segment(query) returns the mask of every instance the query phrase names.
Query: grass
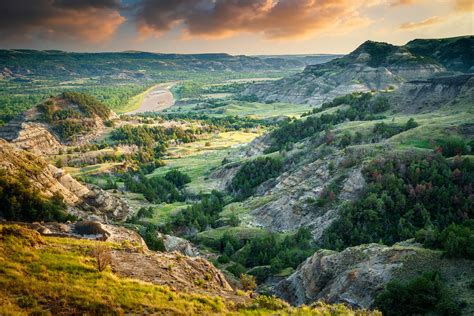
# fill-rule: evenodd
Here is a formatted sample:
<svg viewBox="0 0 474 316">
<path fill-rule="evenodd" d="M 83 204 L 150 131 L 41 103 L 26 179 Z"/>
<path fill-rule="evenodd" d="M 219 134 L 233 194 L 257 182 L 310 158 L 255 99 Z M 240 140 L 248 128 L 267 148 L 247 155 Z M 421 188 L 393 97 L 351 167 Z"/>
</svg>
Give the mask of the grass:
<svg viewBox="0 0 474 316">
<path fill-rule="evenodd" d="M 245 239 L 252 239 L 262 235 L 266 233 L 266 230 L 260 228 L 246 227 L 221 227 L 215 229 L 204 231 L 197 235 L 198 240 L 217 240 L 221 238 L 226 233 L 236 237 L 240 240 Z"/>
<path fill-rule="evenodd" d="M 81 168 L 77 167 L 64 167 L 63 169 L 69 173 L 74 177 L 80 176 L 86 176 L 102 174 L 114 169 L 117 166 L 119 166 L 123 164 L 120 162 L 108 162 L 106 163 L 86 166 Z"/>
<path fill-rule="evenodd" d="M 150 222 L 154 224 L 160 224 L 166 222 L 175 214 L 184 208 L 185 208 L 190 204 L 188 204 L 184 202 L 173 202 L 175 203 L 168 204 L 164 203 L 157 205 L 154 208 L 153 217 L 148 219 L 148 218 L 143 220 Z"/>
<path fill-rule="evenodd" d="M 377 123 L 384 122 L 387 124 L 394 124 L 404 125 L 411 117 L 420 125 L 417 127 L 393 136 L 388 141 L 401 149 L 413 148 L 426 149 L 434 149 L 439 142 L 450 135 L 458 135 L 458 127 L 463 124 L 471 124 L 474 120 L 474 114 L 467 112 L 449 112 L 442 110 L 421 114 L 399 114 L 390 116 L 386 119 L 370 121 L 357 121 L 347 122 L 340 124 L 335 127 L 335 132 L 342 132 L 346 131 L 354 134 L 354 130 L 364 133 L 369 133 Z"/>
<path fill-rule="evenodd" d="M 306 105 L 292 104 L 286 103 L 274 103 L 270 104 L 260 103 L 238 102 L 225 107 L 223 115 L 240 116 L 247 116 L 257 118 L 265 118 L 283 116 L 293 116 L 298 117 L 309 110 L 309 107 Z"/>
<path fill-rule="evenodd" d="M 208 178 L 208 177 L 213 170 L 222 164 L 222 160 L 232 151 L 236 149 L 239 145 L 250 142 L 262 132 L 256 132 L 256 133 L 241 131 L 228 132 L 220 133 L 193 143 L 185 144 L 169 148 L 169 152 L 168 156 L 165 160 L 166 166 L 158 168 L 149 176 L 162 176 L 172 169 L 177 169 L 187 174 L 191 177 L 191 183 L 187 185 L 187 189 L 194 193 L 207 193 L 218 187 L 216 181 Z"/>
<path fill-rule="evenodd" d="M 53 314 L 95 314 L 99 315 L 120 314 L 215 315 L 381 315 L 377 312 L 355 311 L 341 304 L 330 305 L 319 302 L 310 307 L 293 308 L 286 303 L 276 298 L 262 296 L 255 299 L 249 304 L 244 303 L 237 305 L 232 301 L 220 297 L 201 294 L 178 292 L 167 286 L 161 286 L 115 275 L 109 268 L 99 273 L 95 266 L 95 260 L 88 254 L 100 241 L 81 240 L 72 238 L 42 237 L 36 232 L 16 225 L 0 225 L 0 315 Z"/>
<path fill-rule="evenodd" d="M 227 310 L 221 298 L 194 294 L 178 293 L 167 287 L 154 285 L 136 280 L 118 277 L 108 270 L 99 274 L 94 265 L 94 259 L 87 254 L 97 242 L 71 239 L 67 238 L 41 238 L 42 244 L 31 245 L 28 235 L 35 236 L 34 232 L 23 228 L 19 236 L 6 236 L 2 239 L 1 248 L 0 299 L 1 303 L 0 314 L 35 313 L 48 312 L 54 314 L 59 312 L 71 314 L 111 314 L 136 313 L 156 313 L 183 314 L 222 313 Z"/>
<path fill-rule="evenodd" d="M 244 226 L 248 223 L 252 221 L 252 215 L 249 213 L 253 210 L 271 201 L 276 196 L 266 196 L 251 197 L 246 200 L 242 202 L 234 202 L 229 204 L 225 206 L 223 210 L 219 215 L 222 218 L 229 218 L 233 214 L 237 216 L 241 222 L 241 225 Z"/>
<path fill-rule="evenodd" d="M 137 95 L 130 99 L 128 103 L 123 106 L 119 108 L 114 108 L 114 110 L 117 114 L 121 114 L 133 111 L 138 109 L 143 101 L 146 94 L 148 93 L 158 86 L 160 85 L 158 84 L 152 86 L 141 93 Z"/>
<path fill-rule="evenodd" d="M 168 149 L 168 156 L 171 158 L 177 158 L 202 152 L 206 152 L 218 150 L 224 150 L 244 144 L 249 142 L 263 133 L 263 130 L 257 130 L 253 132 L 243 131 L 234 131 L 218 133 L 210 135 L 207 137 L 191 143 L 183 144 Z"/>
<path fill-rule="evenodd" d="M 311 107 L 307 105 L 286 103 L 270 103 L 272 104 L 253 102 L 249 102 L 233 100 L 227 105 L 214 109 L 199 110 L 194 107 L 196 106 L 191 104 L 189 105 L 175 106 L 165 111 L 168 113 L 178 113 L 197 112 L 211 116 L 216 117 L 235 116 L 256 118 L 259 119 L 279 117 L 285 116 L 290 117 L 299 117 L 304 113 L 311 109 Z M 209 98 L 210 94 L 205 96 Z"/>
</svg>

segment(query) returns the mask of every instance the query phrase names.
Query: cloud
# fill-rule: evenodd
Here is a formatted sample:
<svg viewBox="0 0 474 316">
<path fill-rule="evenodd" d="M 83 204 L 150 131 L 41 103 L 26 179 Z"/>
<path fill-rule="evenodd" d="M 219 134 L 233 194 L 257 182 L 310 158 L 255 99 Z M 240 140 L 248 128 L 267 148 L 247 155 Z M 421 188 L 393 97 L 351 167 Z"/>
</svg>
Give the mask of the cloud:
<svg viewBox="0 0 474 316">
<path fill-rule="evenodd" d="M 474 4 L 473 0 L 443 0 L 443 2 L 454 5 L 454 10 L 458 12 L 470 12 L 474 11 Z M 426 4 L 431 5 L 434 3 L 426 0 L 393 0 L 390 5 L 391 6 L 406 6 L 425 3 Z"/>
<path fill-rule="evenodd" d="M 84 40 L 90 42 L 101 42 L 111 37 L 125 20 L 120 14 L 119 8 L 120 4 L 118 0 L 88 0 L 84 1 L 74 0 L 7 0 L 0 2 L 0 42 L 28 42 L 35 38 L 58 40 Z"/>
<path fill-rule="evenodd" d="M 474 11 L 474 2 L 471 0 L 456 0 L 455 3 L 455 7 L 456 11 L 461 12 L 470 12 Z"/>
<path fill-rule="evenodd" d="M 227 37 L 243 32 L 263 34 L 267 38 L 273 39 L 288 38 L 299 38 L 334 29 L 338 30 L 355 28 L 365 26 L 370 23 L 369 19 L 360 15 L 361 9 L 379 2 L 378 0 L 367 1 L 357 0 L 236 0 L 143 0 L 137 4 L 135 20 L 142 35 L 160 35 L 169 31 L 177 26 L 181 27 L 186 37 L 220 38 Z"/>
<path fill-rule="evenodd" d="M 411 22 L 405 23 L 400 26 L 401 29 L 415 29 L 424 27 L 432 25 L 437 24 L 446 20 L 445 18 L 437 16 L 434 16 L 418 22 Z"/>
<path fill-rule="evenodd" d="M 59 7 L 73 9 L 95 8 L 104 9 L 117 9 L 121 7 L 120 0 L 54 0 L 53 3 L 54 7 Z"/>
<path fill-rule="evenodd" d="M 398 6 L 411 5 L 416 3 L 420 1 L 418 0 L 396 0 L 391 3 L 391 6 Z"/>
</svg>

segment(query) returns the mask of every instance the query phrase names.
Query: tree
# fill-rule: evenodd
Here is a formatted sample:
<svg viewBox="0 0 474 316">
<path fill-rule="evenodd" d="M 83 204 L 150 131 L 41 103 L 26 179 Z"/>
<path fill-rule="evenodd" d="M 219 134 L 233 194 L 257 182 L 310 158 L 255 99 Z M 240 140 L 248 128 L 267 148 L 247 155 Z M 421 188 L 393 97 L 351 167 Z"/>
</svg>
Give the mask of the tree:
<svg viewBox="0 0 474 316">
<path fill-rule="evenodd" d="M 240 281 L 242 285 L 243 290 L 246 291 L 252 291 L 256 289 L 256 280 L 254 276 L 242 273 L 240 276 Z"/>
<path fill-rule="evenodd" d="M 228 256 L 229 257 L 233 255 L 235 251 L 235 250 L 231 243 L 229 242 L 227 242 L 224 249 L 224 254 Z"/>
<path fill-rule="evenodd" d="M 229 218 L 229 225 L 233 227 L 237 227 L 240 223 L 240 221 L 237 215 L 233 213 L 232 213 Z"/>
<path fill-rule="evenodd" d="M 377 297 L 374 304 L 386 315 L 459 315 L 459 308 L 455 302 L 450 292 L 443 282 L 438 272 L 426 272 L 420 276 L 405 283 L 394 281 L 389 282 L 386 287 Z"/>
<path fill-rule="evenodd" d="M 107 266 L 111 264 L 112 258 L 111 248 L 104 243 L 101 242 L 95 246 L 92 251 L 91 254 L 96 260 L 96 265 L 99 272 L 102 272 Z"/>
</svg>

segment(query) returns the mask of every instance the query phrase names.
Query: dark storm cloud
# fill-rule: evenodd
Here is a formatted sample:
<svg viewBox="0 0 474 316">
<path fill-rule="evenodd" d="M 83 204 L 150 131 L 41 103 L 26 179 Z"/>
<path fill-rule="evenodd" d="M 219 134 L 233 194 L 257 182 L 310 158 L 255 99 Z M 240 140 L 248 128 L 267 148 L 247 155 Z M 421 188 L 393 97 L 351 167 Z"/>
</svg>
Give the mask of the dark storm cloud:
<svg viewBox="0 0 474 316">
<path fill-rule="evenodd" d="M 97 8 L 103 9 L 107 8 L 112 9 L 116 9 L 120 8 L 120 0 L 54 0 L 53 3 L 54 6 L 59 7 L 73 9 Z"/>
<path fill-rule="evenodd" d="M 34 38 L 46 38 L 58 40 L 67 39 L 79 39 L 94 42 L 101 41 L 111 36 L 125 19 L 120 15 L 119 8 L 119 2 L 111 0 L 86 1 L 72 0 L 2 0 L 0 3 L 0 42 L 22 42 L 30 40 Z"/>
<path fill-rule="evenodd" d="M 152 33 L 159 34 L 167 31 L 179 24 L 183 26 L 186 35 L 192 36 L 215 37 L 223 37 L 242 32 L 255 32 L 262 33 L 269 38 L 277 38 L 300 37 L 333 26 L 337 26 L 341 28 L 352 27 L 359 23 L 368 22 L 359 16 L 358 9 L 364 6 L 368 6 L 378 1 L 346 0 L 212 0 L 142 0 L 137 4 L 136 19 L 140 32 L 145 35 Z"/>
</svg>

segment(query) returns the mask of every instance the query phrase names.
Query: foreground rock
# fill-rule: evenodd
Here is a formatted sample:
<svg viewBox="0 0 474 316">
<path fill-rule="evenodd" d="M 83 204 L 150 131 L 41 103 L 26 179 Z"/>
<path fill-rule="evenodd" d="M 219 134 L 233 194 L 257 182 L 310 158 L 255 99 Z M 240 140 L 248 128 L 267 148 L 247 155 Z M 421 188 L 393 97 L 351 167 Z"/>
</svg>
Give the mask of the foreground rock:
<svg viewBox="0 0 474 316">
<path fill-rule="evenodd" d="M 372 305 L 376 296 L 385 286 L 388 282 L 394 279 L 402 281 L 415 277 L 424 271 L 439 270 L 447 285 L 457 293 L 459 300 L 467 302 L 471 301 L 470 290 L 464 278 L 474 275 L 474 262 L 467 260 L 444 259 L 440 252 L 420 248 L 414 245 L 400 243 L 391 247 L 377 244 L 364 245 L 348 248 L 340 252 L 325 250 L 320 250 L 301 264 L 293 274 L 285 280 L 280 282 L 275 289 L 276 294 L 295 305 L 308 304 L 318 300 L 324 300 L 330 303 L 340 302 L 359 307 L 368 308 Z M 468 314 L 474 311 L 471 305 L 464 312 Z"/>
</svg>

